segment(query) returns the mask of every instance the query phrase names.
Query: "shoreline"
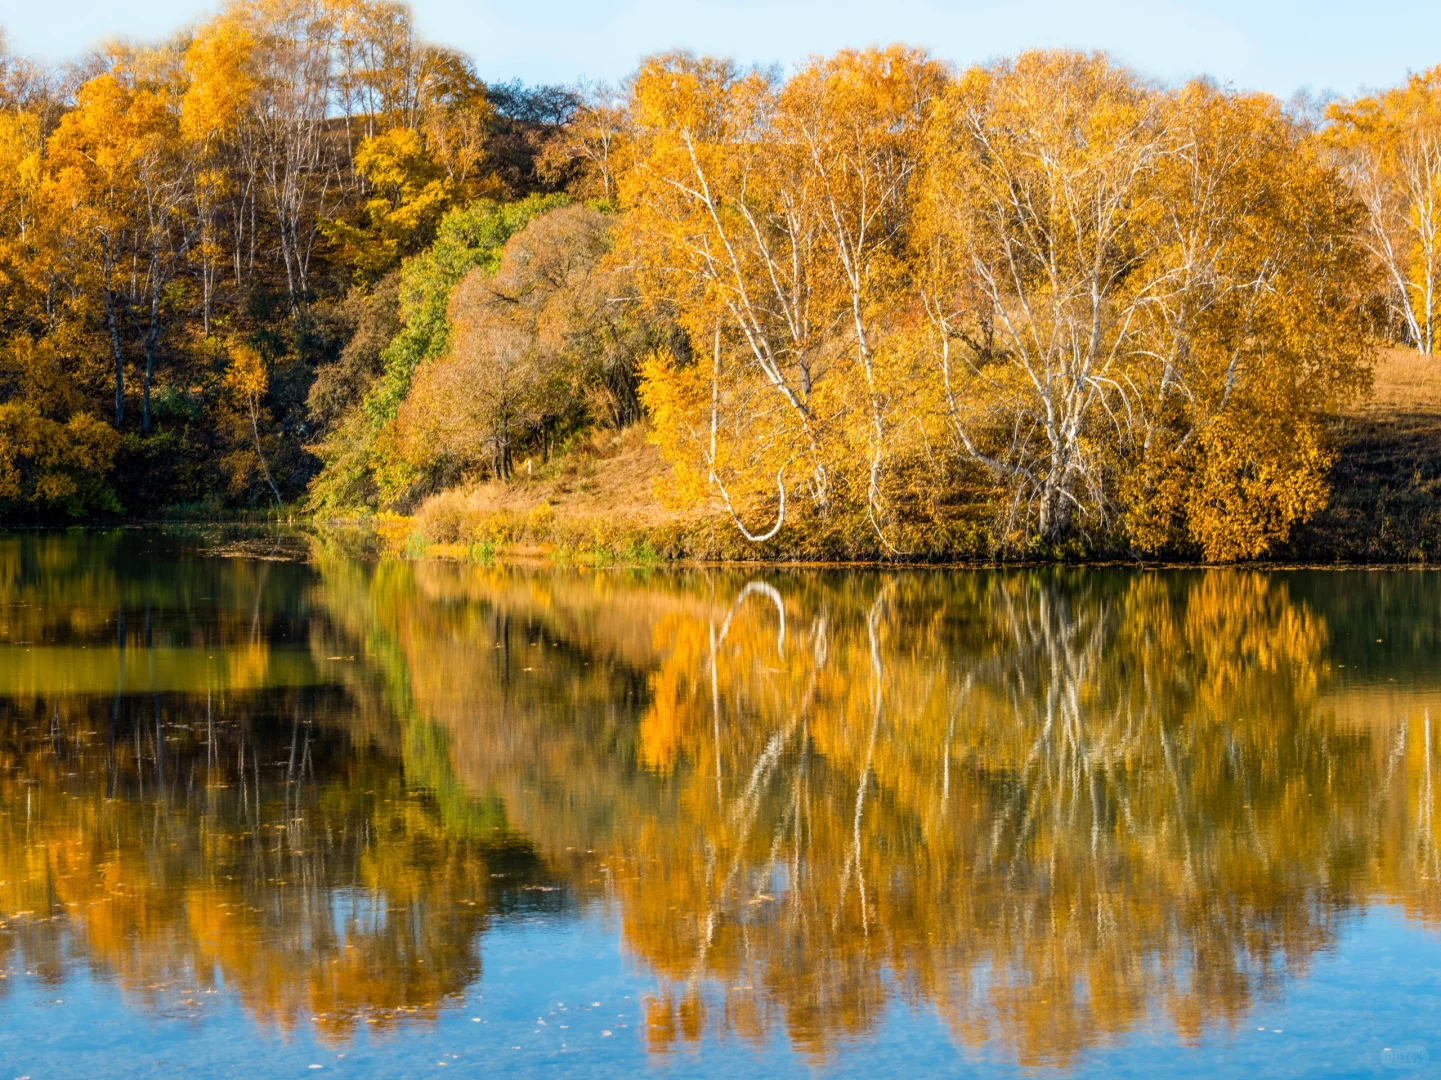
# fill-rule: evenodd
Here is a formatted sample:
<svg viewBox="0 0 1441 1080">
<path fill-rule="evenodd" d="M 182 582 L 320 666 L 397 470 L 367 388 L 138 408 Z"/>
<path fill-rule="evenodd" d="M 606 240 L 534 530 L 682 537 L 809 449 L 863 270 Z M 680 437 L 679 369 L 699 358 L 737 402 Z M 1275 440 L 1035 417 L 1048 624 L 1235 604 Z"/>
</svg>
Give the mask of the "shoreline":
<svg viewBox="0 0 1441 1080">
<path fill-rule="evenodd" d="M 809 571 L 1112 570 L 1138 571 L 1237 570 L 1289 572 L 1350 571 L 1441 571 L 1441 562 L 1280 560 L 1253 560 L 1224 563 L 1173 559 L 1022 559 L 980 558 L 922 559 L 814 559 L 792 558 L 709 559 L 684 556 L 625 560 L 593 551 L 564 549 L 554 545 L 497 545 L 482 557 L 474 553 L 475 544 L 435 542 L 409 551 L 384 544 L 379 533 L 365 524 L 349 521 L 319 523 L 298 519 L 276 522 L 238 520 L 174 521 L 162 519 L 109 524 L 49 525 L 0 525 L 0 535 L 54 533 L 154 532 L 158 534 L 196 532 L 262 532 L 267 540 L 277 540 L 263 551 L 259 538 L 222 541 L 215 551 L 219 556 L 281 561 L 313 562 L 316 557 L 310 541 L 347 538 L 359 541 L 362 549 L 349 553 L 363 562 L 426 562 L 540 569 L 625 570 L 759 569 Z M 287 536 L 307 539 L 306 550 L 277 551 Z"/>
</svg>

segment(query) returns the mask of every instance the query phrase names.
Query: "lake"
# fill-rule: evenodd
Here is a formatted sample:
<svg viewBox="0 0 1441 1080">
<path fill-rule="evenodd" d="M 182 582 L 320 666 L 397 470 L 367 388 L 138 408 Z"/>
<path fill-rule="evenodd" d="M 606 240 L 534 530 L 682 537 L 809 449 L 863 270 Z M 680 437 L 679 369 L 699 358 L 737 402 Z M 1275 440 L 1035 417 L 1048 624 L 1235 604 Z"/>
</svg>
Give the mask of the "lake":
<svg viewBox="0 0 1441 1080">
<path fill-rule="evenodd" d="M 0 1076 L 601 1075 L 894 1075 L 1191 1076 L 1396 1075 L 1441 1064 L 1441 575 L 1421 571 L 589 569 L 360 560 L 319 542 L 296 560 L 294 537 L 232 544 L 204 536 L 134 531 L 0 536 Z"/>
</svg>

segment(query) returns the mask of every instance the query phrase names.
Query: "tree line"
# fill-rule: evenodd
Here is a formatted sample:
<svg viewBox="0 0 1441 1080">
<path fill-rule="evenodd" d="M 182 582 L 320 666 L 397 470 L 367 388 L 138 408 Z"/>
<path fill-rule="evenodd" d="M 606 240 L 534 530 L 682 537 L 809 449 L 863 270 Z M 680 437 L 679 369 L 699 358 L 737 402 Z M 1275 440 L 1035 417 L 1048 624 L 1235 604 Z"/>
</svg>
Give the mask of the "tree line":
<svg viewBox="0 0 1441 1080">
<path fill-rule="evenodd" d="M 8 517 L 143 513 L 164 504 L 219 498 L 235 504 L 297 498 L 317 468 L 309 447 L 326 417 L 326 400 L 308 401 L 318 372 L 335 367 L 368 318 L 362 298 L 407 259 L 431 247 L 447 210 L 487 199 L 500 204 L 564 182 L 543 177 L 537 161 L 547 132 L 567 119 L 578 99 L 570 89 L 483 83 L 462 55 L 418 41 L 405 6 L 366 0 L 243 0 L 157 46 L 115 43 L 61 70 L 44 69 L 0 49 L 0 451 L 0 497 Z"/>
<path fill-rule="evenodd" d="M 478 479 L 510 480 L 522 459 L 546 459 L 581 429 L 645 422 L 676 477 L 664 495 L 677 509 L 707 506 L 759 552 L 933 557 L 959 551 L 1184 553 L 1225 560 L 1260 556 L 1325 504 L 1335 454 L 1323 418 L 1367 390 L 1377 349 L 1387 343 L 1432 352 L 1441 232 L 1441 68 L 1359 100 L 1287 102 L 1202 81 L 1161 87 L 1100 55 L 1035 51 L 965 70 L 899 45 L 810 58 L 787 74 L 679 52 L 649 58 L 620 86 L 537 87 L 484 81 L 463 55 L 418 41 L 405 7 L 371 0 L 236 0 L 211 19 L 157 46 L 116 45 L 58 72 L 5 55 L 0 77 L 0 497 L 6 518 L 142 514 L 173 503 L 239 506 L 304 502 L 320 515 L 412 507 L 433 491 Z"/>
</svg>

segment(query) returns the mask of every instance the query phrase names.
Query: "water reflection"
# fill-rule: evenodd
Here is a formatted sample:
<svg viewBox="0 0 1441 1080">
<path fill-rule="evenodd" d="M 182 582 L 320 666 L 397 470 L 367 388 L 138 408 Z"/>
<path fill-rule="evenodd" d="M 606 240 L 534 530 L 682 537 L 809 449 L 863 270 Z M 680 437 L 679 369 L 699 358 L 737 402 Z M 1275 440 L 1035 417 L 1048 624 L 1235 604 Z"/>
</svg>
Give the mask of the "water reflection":
<svg viewBox="0 0 1441 1080">
<path fill-rule="evenodd" d="M 865 574 L 551 572 L 403 563 L 364 565 L 318 551 L 311 566 L 202 558 L 158 539 L 31 537 L 0 542 L 0 946 L 17 966 L 59 981 L 74 964 L 115 979 L 136 1004 L 204 1012 L 205 992 L 223 984 L 268 1024 L 311 1023 L 339 1042 L 357 1027 L 431 1018 L 481 978 L 479 945 L 494 922 L 521 911 L 559 920 L 592 906 L 614 914 L 627 953 L 655 979 L 643 1039 L 658 1054 L 717 1033 L 761 1043 L 779 1034 L 818 1061 L 879 1029 L 902 1001 L 938 1012 L 962 1049 L 999 1049 L 1024 1064 L 1069 1065 L 1090 1048 L 1157 1024 L 1189 1041 L 1242 1023 L 1258 1002 L 1284 993 L 1367 905 L 1392 901 L 1429 928 L 1441 917 L 1430 684 L 1437 586 L 1362 575 L 1084 571 Z"/>
</svg>

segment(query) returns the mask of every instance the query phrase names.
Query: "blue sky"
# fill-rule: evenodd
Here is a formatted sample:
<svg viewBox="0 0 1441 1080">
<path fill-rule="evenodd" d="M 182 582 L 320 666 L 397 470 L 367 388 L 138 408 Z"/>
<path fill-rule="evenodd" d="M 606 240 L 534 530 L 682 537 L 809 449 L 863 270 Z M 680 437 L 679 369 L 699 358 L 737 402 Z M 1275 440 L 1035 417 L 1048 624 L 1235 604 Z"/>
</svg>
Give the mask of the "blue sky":
<svg viewBox="0 0 1441 1080">
<path fill-rule="evenodd" d="M 412 0 L 424 36 L 474 55 L 483 78 L 570 82 L 579 77 L 613 79 L 628 73 L 643 54 L 677 46 L 764 63 L 792 61 L 843 46 L 900 41 L 926 46 L 938 55 L 965 64 L 1035 46 L 1063 46 L 1104 50 L 1149 75 L 1172 81 L 1203 73 L 1236 85 L 1288 96 L 1299 87 L 1348 93 L 1399 81 L 1406 72 L 1441 64 L 1441 1 L 1391 0 L 1371 8 L 1322 0 L 1017 0 L 1011 3 L 977 0 L 606 0 Z M 0 0 L 0 21 L 14 50 L 49 59 L 70 57 L 110 36 L 159 37 L 213 9 L 217 0 Z"/>
</svg>

